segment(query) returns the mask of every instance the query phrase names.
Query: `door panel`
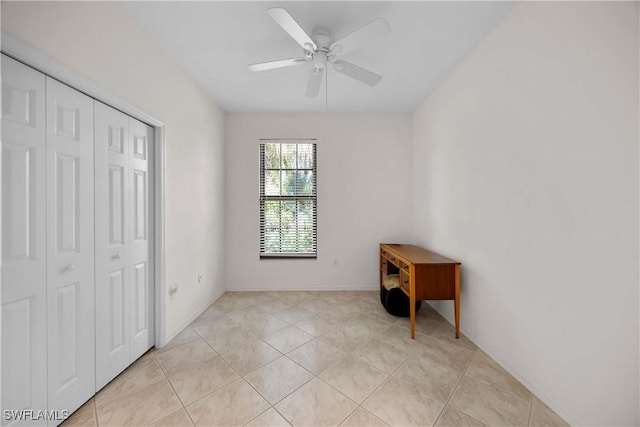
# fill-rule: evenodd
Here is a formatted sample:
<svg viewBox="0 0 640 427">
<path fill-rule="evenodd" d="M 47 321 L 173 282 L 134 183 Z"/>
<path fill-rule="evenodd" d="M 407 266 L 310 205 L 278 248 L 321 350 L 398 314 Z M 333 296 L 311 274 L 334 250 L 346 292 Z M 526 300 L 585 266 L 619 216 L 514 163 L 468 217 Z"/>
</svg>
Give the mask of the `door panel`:
<svg viewBox="0 0 640 427">
<path fill-rule="evenodd" d="M 34 323 L 34 317 L 33 298 L 24 298 L 11 303 L 3 304 L 2 328 L 3 348 L 2 360 L 3 366 L 8 368 L 3 371 L 3 409 L 10 409 L 41 408 L 33 398 L 34 392 L 32 385 L 33 380 L 41 380 L 33 377 L 35 373 L 32 361 L 40 356 L 32 352 L 32 339 L 33 331 L 38 328 Z"/>
<path fill-rule="evenodd" d="M 132 308 L 130 329 L 131 333 L 131 361 L 136 359 L 154 345 L 154 298 L 153 287 L 154 279 L 152 273 L 153 260 L 151 256 L 153 245 L 153 220 L 148 208 L 153 205 L 153 190 L 150 184 L 150 177 L 152 173 L 149 160 L 152 156 L 153 129 L 147 125 L 129 117 L 129 133 L 130 147 L 129 156 L 133 192 L 132 199 L 133 203 L 132 212 L 133 225 L 129 230 L 131 242 L 130 249 L 129 265 L 132 283 L 131 292 Z"/>
<path fill-rule="evenodd" d="M 55 106 L 55 134 L 68 139 L 79 141 L 80 135 L 79 123 L 80 117 L 80 109 L 64 104 L 64 100 L 62 104 L 58 99 Z"/>
<path fill-rule="evenodd" d="M 138 170 L 134 170 L 133 172 L 134 208 L 134 231 L 133 240 L 144 245 L 146 244 L 146 240 L 148 225 L 147 205 L 148 201 L 146 171 Z"/>
<path fill-rule="evenodd" d="M 3 189 L 3 203 L 12 208 L 3 215 L 6 231 L 3 235 L 3 257 L 5 261 L 16 261 L 33 259 L 33 254 L 36 226 L 35 222 L 37 218 L 34 209 L 36 204 L 33 178 L 36 172 L 34 162 L 36 157 L 35 148 L 16 145 L 9 142 L 3 142 L 3 181 L 6 185 Z"/>
<path fill-rule="evenodd" d="M 1 131 L 2 157 L 2 268 L 1 272 L 2 336 L 2 410 L 47 409 L 46 291 L 46 263 L 45 168 L 46 148 L 45 125 L 45 76 L 38 72 L 2 54 L 1 61 L 2 80 Z M 6 421 L 3 416 L 2 425 L 20 425 L 20 423 Z M 30 421 L 22 424 L 33 425 L 38 423 Z"/>
<path fill-rule="evenodd" d="M 125 295 L 126 295 L 124 283 L 124 270 L 120 269 L 109 274 L 109 298 L 107 302 L 111 303 L 108 308 L 110 317 L 110 324 L 108 325 L 110 329 L 109 354 L 113 354 L 124 347 L 128 347 L 128 332 L 125 327 L 126 321 L 126 315 L 127 309 Z"/>
<path fill-rule="evenodd" d="M 44 125 L 44 117 L 38 116 L 43 112 L 39 110 L 38 102 L 44 102 L 43 93 L 40 93 L 39 80 L 44 79 L 44 75 L 32 69 L 25 72 L 31 75 L 23 79 L 12 74 L 19 68 L 26 70 L 27 67 L 3 55 L 3 75 L 6 71 L 6 77 L 3 82 L 2 118 L 12 122 L 20 126 L 26 126 L 36 129 Z"/>
<path fill-rule="evenodd" d="M 148 297 L 147 299 L 148 292 L 147 267 L 147 263 L 143 262 L 134 266 L 134 290 L 135 300 L 133 305 L 134 313 L 136 314 L 135 321 L 136 322 L 133 328 L 134 338 L 138 338 L 142 334 L 146 333 L 148 326 Z"/>
<path fill-rule="evenodd" d="M 129 326 L 130 318 L 130 267 L 128 263 L 131 221 L 132 190 L 129 172 L 129 132 L 128 117 L 122 113 L 95 100 L 95 141 L 96 241 L 96 391 L 100 389 L 130 364 Z"/>
<path fill-rule="evenodd" d="M 95 388 L 95 334 L 94 311 L 94 197 L 93 100 L 88 97 L 53 79 L 46 77 L 47 137 L 47 319 L 48 341 L 48 410 L 75 410 L 94 394 Z"/>
<path fill-rule="evenodd" d="M 107 202 L 109 206 L 108 209 L 108 231 L 110 239 L 108 244 L 112 247 L 116 245 L 123 245 L 125 241 L 124 239 L 125 209 L 125 190 L 124 186 L 125 174 L 124 166 L 115 165 L 111 163 L 108 166 L 108 198 Z"/>
<path fill-rule="evenodd" d="M 55 201 L 57 209 L 53 213 L 56 217 L 56 227 L 55 231 L 56 241 L 56 253 L 59 255 L 77 252 L 78 248 L 78 238 L 80 222 L 78 217 L 79 209 L 79 166 L 80 162 L 77 157 L 54 153 L 55 162 L 54 166 L 56 187 L 55 192 L 56 201 Z"/>
<path fill-rule="evenodd" d="M 77 332 L 80 326 L 77 322 L 79 306 L 78 298 L 80 283 L 76 282 L 57 288 L 57 304 L 56 321 L 59 332 L 54 344 L 57 348 L 56 351 L 60 359 L 57 365 L 58 375 L 59 390 L 64 390 L 66 387 L 83 380 L 79 376 L 83 373 L 79 371 L 79 365 L 78 357 L 83 355 L 78 355 L 78 339 Z"/>
<path fill-rule="evenodd" d="M 147 146 L 148 142 L 147 137 L 145 130 L 141 127 L 138 128 L 144 133 L 138 134 L 134 134 L 133 139 L 133 156 L 144 161 L 148 160 L 147 159 Z M 140 124 L 144 127 L 145 125 Z"/>
</svg>

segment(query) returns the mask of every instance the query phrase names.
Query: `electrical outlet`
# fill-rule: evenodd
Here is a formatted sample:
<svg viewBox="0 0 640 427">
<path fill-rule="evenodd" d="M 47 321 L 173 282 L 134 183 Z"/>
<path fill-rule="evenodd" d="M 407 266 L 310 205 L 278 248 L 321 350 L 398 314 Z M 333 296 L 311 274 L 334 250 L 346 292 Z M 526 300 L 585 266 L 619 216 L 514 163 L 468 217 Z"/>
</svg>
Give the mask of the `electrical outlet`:
<svg viewBox="0 0 640 427">
<path fill-rule="evenodd" d="M 177 284 L 173 284 L 175 285 L 169 288 L 169 295 L 171 300 L 173 300 L 176 293 L 177 293 L 178 289 L 178 288 Z"/>
</svg>

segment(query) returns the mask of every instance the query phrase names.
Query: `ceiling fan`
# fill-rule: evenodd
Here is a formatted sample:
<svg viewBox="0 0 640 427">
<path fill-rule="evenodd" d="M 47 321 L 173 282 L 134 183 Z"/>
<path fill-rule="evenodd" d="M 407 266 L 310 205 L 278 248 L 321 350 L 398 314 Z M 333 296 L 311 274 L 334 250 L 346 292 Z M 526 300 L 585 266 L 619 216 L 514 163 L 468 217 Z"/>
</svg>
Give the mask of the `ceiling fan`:
<svg viewBox="0 0 640 427">
<path fill-rule="evenodd" d="M 383 77 L 373 72 L 338 58 L 338 56 L 358 48 L 362 45 L 375 39 L 387 35 L 390 31 L 390 26 L 384 19 L 378 18 L 354 31 L 337 41 L 333 41 L 328 30 L 321 28 L 315 29 L 310 37 L 284 8 L 272 8 L 267 11 L 272 19 L 286 31 L 303 49 L 303 57 L 279 60 L 248 65 L 251 71 L 261 71 L 299 65 L 309 62 L 313 62 L 313 67 L 311 71 L 306 91 L 306 97 L 314 97 L 318 95 L 322 80 L 328 63 L 332 64 L 334 70 L 368 85 L 373 86 L 377 85 Z"/>
</svg>

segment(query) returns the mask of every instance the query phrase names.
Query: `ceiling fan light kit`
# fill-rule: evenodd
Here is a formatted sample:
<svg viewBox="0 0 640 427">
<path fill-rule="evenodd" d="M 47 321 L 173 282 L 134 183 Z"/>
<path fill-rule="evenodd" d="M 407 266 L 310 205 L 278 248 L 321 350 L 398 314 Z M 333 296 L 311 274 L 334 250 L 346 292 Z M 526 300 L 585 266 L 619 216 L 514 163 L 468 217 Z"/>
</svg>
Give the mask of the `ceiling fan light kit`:
<svg viewBox="0 0 640 427">
<path fill-rule="evenodd" d="M 251 71 L 261 71 L 298 65 L 313 61 L 313 67 L 310 74 L 306 92 L 306 97 L 314 97 L 318 95 L 323 78 L 326 72 L 327 63 L 333 64 L 333 69 L 338 72 L 370 86 L 375 86 L 381 81 L 382 76 L 351 63 L 337 58 L 337 56 L 356 49 L 364 44 L 369 43 L 377 38 L 387 35 L 390 31 L 390 26 L 384 19 L 378 18 L 354 31 L 337 41 L 333 41 L 327 29 L 316 29 L 310 37 L 284 8 L 272 8 L 267 11 L 272 19 L 286 31 L 303 49 L 304 57 L 279 60 L 248 65 Z"/>
</svg>

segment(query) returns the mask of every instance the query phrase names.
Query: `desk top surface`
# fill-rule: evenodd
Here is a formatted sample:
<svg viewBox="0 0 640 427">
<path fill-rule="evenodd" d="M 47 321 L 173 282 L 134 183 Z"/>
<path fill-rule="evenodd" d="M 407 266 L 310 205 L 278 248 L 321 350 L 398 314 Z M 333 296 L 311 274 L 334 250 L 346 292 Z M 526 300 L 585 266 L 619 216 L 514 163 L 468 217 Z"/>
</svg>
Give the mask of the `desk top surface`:
<svg viewBox="0 0 640 427">
<path fill-rule="evenodd" d="M 414 264 L 461 264 L 461 263 L 452 259 L 443 256 L 435 252 L 414 245 L 387 243 L 381 243 L 381 247 L 385 246 L 390 250 L 394 251 L 399 256 Z"/>
</svg>

